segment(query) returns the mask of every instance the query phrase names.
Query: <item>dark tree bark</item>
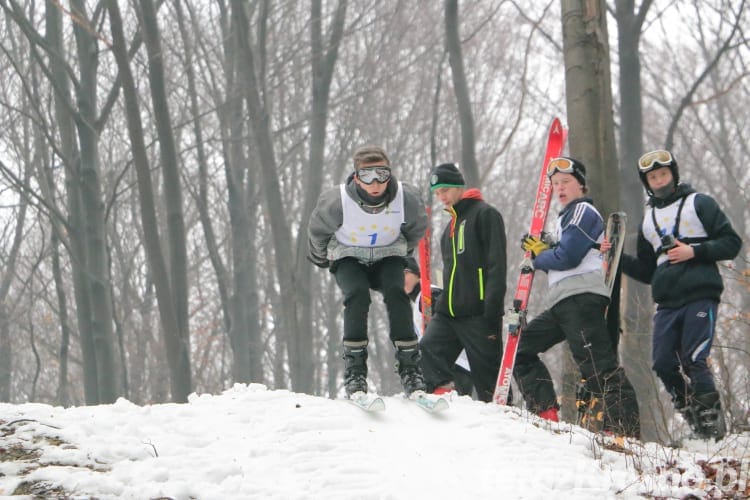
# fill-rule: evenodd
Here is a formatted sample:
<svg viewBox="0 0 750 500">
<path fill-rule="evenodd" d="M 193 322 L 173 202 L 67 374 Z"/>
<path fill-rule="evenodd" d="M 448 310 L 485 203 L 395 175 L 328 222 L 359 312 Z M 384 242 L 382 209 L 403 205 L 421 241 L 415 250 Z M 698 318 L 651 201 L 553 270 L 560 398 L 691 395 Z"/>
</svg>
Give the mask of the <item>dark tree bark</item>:
<svg viewBox="0 0 750 500">
<path fill-rule="evenodd" d="M 475 149 L 475 140 L 474 121 L 469 89 L 465 72 L 459 32 L 458 0 L 445 0 L 445 20 L 446 48 L 449 56 L 453 85 L 457 103 L 461 133 L 461 166 L 467 185 L 479 187 L 480 178 Z"/>
<path fill-rule="evenodd" d="M 257 217 L 251 217 L 251 199 L 254 204 L 254 192 L 258 187 L 255 172 L 249 169 L 244 138 L 246 130 L 244 103 L 238 67 L 241 62 L 234 26 L 226 9 L 222 9 L 222 24 L 224 35 L 224 62 L 223 69 L 226 81 L 226 97 L 216 99 L 222 101 L 219 107 L 224 161 L 227 186 L 227 207 L 229 212 L 233 269 L 232 281 L 234 291 L 231 302 L 232 318 L 230 337 L 233 354 L 233 374 L 236 381 L 245 382 L 260 382 L 264 381 L 262 361 L 263 351 L 261 346 L 256 253 L 253 251 L 257 224 Z"/>
<path fill-rule="evenodd" d="M 305 228 L 297 235 L 296 268 L 296 285 L 299 319 L 299 325 L 312 325 L 312 267 L 307 260 L 307 228 L 310 215 L 314 209 L 322 188 L 325 152 L 325 141 L 327 130 L 331 84 L 340 45 L 343 35 L 347 4 L 347 0 L 339 0 L 330 29 L 330 39 L 326 42 L 323 35 L 322 0 L 313 0 L 311 4 L 311 21 L 310 25 L 312 65 L 312 103 L 310 119 L 310 145 L 304 196 L 304 208 L 301 214 L 300 228 Z M 313 331 L 298 331 L 293 333 L 292 343 L 301 363 L 302 371 L 312 373 Z M 312 386 L 305 389 L 311 392 Z"/>
<path fill-rule="evenodd" d="M 641 76 L 640 41 L 644 20 L 651 5 L 652 0 L 644 0 L 636 11 L 634 0 L 616 0 L 614 16 L 618 30 L 620 109 L 620 198 L 622 209 L 628 216 L 628 226 L 625 244 L 625 252 L 635 253 L 638 228 L 644 213 L 644 190 L 637 172 L 637 160 L 644 151 L 643 140 L 642 83 Z M 651 368 L 651 319 L 652 313 L 650 287 L 623 275 L 623 287 L 625 291 L 625 304 L 622 310 L 623 323 L 622 348 L 621 352 L 622 362 L 638 394 L 640 410 L 642 436 L 646 440 L 652 441 L 666 437 L 664 419 L 658 403 L 658 385 Z"/>
<path fill-rule="evenodd" d="M 74 24 L 80 74 L 76 95 L 78 112 L 75 117 L 80 149 L 80 163 L 81 203 L 86 251 L 86 274 L 90 293 L 92 340 L 96 356 L 98 403 L 113 403 L 120 394 L 120 390 L 113 323 L 113 317 L 106 236 L 98 145 L 98 131 L 92 126 L 96 121 L 98 52 L 96 35 L 89 28 L 81 23 Z M 79 16 L 86 17 L 86 9 L 83 0 L 74 0 L 73 4 Z"/>
<path fill-rule="evenodd" d="M 263 82 L 256 72 L 256 68 L 263 68 L 265 63 L 262 57 L 257 60 L 250 42 L 249 23 L 245 9 L 245 3 L 239 0 L 232 0 L 232 18 L 238 40 L 241 73 L 244 85 L 244 96 L 249 112 L 253 138 L 261 171 L 263 185 L 262 192 L 267 215 L 271 228 L 276 272 L 279 288 L 278 310 L 274 314 L 274 319 L 279 322 L 278 338 L 283 340 L 288 346 L 290 376 L 293 390 L 301 392 L 311 392 L 313 385 L 312 352 L 301 352 L 297 350 L 298 344 L 293 340 L 295 336 L 309 334 L 298 324 L 297 305 L 294 299 L 296 295 L 296 277 L 293 270 L 291 273 L 287 264 L 295 261 L 292 254 L 292 238 L 281 193 L 281 188 L 272 135 L 269 111 L 262 98 Z M 267 8 L 261 8 L 259 23 L 261 28 L 267 20 Z M 260 54 L 266 53 L 261 49 Z"/>
<path fill-rule="evenodd" d="M 619 196 L 612 102 L 609 51 L 604 0 L 561 0 L 567 112 L 569 124 L 569 143 L 571 156 L 582 161 L 587 167 L 587 185 L 596 204 L 603 217 L 619 209 Z M 567 362 L 564 377 L 563 402 L 575 401 L 572 391 L 577 381 L 577 371 L 572 365 L 570 356 L 566 356 Z M 571 418 L 573 407 L 563 404 L 564 418 Z"/>
<path fill-rule="evenodd" d="M 112 32 L 112 48 L 122 80 L 122 84 L 128 127 L 128 133 L 131 143 L 134 164 L 136 169 L 139 200 L 144 236 L 144 246 L 153 276 L 170 373 L 172 399 L 178 402 L 186 401 L 190 391 L 189 360 L 184 360 L 185 348 L 184 339 L 180 336 L 181 331 L 169 272 L 164 253 L 162 252 L 156 212 L 155 199 L 146 149 L 135 83 L 129 64 L 121 16 L 117 0 L 109 0 L 107 4 Z M 188 373 L 183 373 L 187 367 Z"/>
<path fill-rule="evenodd" d="M 167 227 L 168 265 L 177 329 L 177 351 L 174 355 L 176 363 L 173 374 L 173 397 L 178 401 L 185 401 L 192 390 L 190 352 L 190 342 L 188 300 L 189 286 L 187 278 L 187 249 L 179 163 L 168 105 L 168 100 L 164 75 L 164 62 L 156 11 L 152 0 L 140 0 L 141 16 L 141 23 L 148 55 L 148 70 L 152 104 L 158 137 L 164 196 L 164 203 L 167 214 Z"/>
</svg>

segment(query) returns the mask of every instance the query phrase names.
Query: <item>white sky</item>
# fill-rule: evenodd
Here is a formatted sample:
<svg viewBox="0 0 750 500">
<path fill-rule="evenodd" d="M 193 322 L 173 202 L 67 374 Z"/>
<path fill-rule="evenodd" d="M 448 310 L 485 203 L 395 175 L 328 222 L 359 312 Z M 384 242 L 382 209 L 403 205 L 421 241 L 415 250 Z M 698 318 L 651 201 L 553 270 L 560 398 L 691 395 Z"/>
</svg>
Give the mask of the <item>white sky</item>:
<svg viewBox="0 0 750 500">
<path fill-rule="evenodd" d="M 237 385 L 220 395 L 193 395 L 188 404 L 164 404 L 140 407 L 121 399 L 113 405 L 65 408 L 40 404 L 0 405 L 0 498 L 9 498 L 21 481 L 42 481 L 62 487 L 77 498 L 155 499 L 389 499 L 588 499 L 661 497 L 679 499 L 692 492 L 704 499 L 714 485 L 705 479 L 699 460 L 719 462 L 723 456 L 744 460 L 745 479 L 750 458 L 750 435 L 730 435 L 719 443 L 688 439 L 680 450 L 628 442 L 628 454 L 606 450 L 589 432 L 571 425 L 542 422 L 522 410 L 477 402 L 466 397 L 454 398 L 447 412 L 431 415 L 399 396 L 386 397 L 386 411 L 369 414 L 344 401 L 267 389 L 260 385 Z M 7 461 L 6 451 L 15 445 L 39 449 L 42 457 L 35 462 Z M 720 475 L 733 485 L 738 475 L 727 466 Z"/>
</svg>

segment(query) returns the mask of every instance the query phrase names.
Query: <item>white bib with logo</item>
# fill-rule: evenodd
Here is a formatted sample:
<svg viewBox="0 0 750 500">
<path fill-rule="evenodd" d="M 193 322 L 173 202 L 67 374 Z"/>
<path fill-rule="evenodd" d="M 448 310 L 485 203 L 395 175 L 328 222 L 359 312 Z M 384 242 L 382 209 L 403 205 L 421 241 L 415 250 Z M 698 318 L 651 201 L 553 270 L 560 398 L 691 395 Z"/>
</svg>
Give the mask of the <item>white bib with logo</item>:
<svg viewBox="0 0 750 500">
<path fill-rule="evenodd" d="M 401 227 L 405 220 L 404 215 L 404 199 L 402 185 L 398 181 L 396 197 L 380 213 L 369 213 L 362 209 L 346 192 L 345 184 L 340 185 L 343 214 L 343 222 L 341 226 L 335 233 L 336 238 L 342 245 L 357 247 L 381 247 L 390 245 L 398 239 Z"/>
</svg>

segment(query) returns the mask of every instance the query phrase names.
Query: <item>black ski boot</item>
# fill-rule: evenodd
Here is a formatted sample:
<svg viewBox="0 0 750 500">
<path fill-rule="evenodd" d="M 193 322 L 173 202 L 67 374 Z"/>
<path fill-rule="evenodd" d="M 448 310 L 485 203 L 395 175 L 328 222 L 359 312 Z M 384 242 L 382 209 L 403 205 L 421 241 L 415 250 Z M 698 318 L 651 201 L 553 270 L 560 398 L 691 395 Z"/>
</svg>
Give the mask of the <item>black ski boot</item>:
<svg viewBox="0 0 750 500">
<path fill-rule="evenodd" d="M 355 392 L 367 392 L 367 361 L 368 355 L 366 342 L 364 345 L 350 346 L 344 345 L 344 352 L 345 368 L 344 377 L 345 389 L 347 397 L 351 397 Z"/>
<path fill-rule="evenodd" d="M 704 439 L 713 438 L 717 441 L 721 440 L 726 434 L 726 425 L 721 407 L 719 395 L 716 391 L 707 393 L 698 394 L 693 397 L 691 404 L 691 411 L 695 425 L 694 429 L 697 434 Z"/>
<path fill-rule="evenodd" d="M 396 368 L 401 380 L 404 391 L 407 397 L 416 391 L 425 391 L 426 387 L 421 368 L 419 364 L 421 357 L 419 350 L 419 344 L 416 342 L 404 345 L 397 346 L 396 357 Z"/>
<path fill-rule="evenodd" d="M 689 401 L 692 401 L 692 395 L 688 393 L 684 394 L 674 392 L 676 393 L 672 393 L 672 402 L 676 412 L 678 412 L 688 424 L 691 429 L 696 433 L 697 424 L 694 413 Z"/>
</svg>

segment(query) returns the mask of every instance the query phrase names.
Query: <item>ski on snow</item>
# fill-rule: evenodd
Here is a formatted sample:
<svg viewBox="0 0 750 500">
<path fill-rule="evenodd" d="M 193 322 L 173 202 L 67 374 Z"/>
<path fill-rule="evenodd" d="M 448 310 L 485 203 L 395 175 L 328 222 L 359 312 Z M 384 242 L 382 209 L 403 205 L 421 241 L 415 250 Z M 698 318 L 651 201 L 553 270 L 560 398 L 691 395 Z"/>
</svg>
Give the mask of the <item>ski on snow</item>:
<svg viewBox="0 0 750 500">
<path fill-rule="evenodd" d="M 523 265 L 518 280 L 511 313 L 507 316 L 508 332 L 507 340 L 493 397 L 493 401 L 498 404 L 507 405 L 514 365 L 519 339 L 526 322 L 527 303 L 531 290 L 534 274 L 532 265 Z M 547 165 L 552 158 L 557 157 L 561 154 L 566 137 L 566 131 L 558 118 L 554 118 L 549 130 L 546 149 L 533 210 L 529 234 L 533 236 L 540 236 L 544 228 L 552 197 L 551 183 L 546 174 Z M 532 252 L 526 252 L 523 262 L 530 262 Z"/>
<path fill-rule="evenodd" d="M 430 413 L 437 413 L 448 409 L 450 405 L 447 400 L 441 396 L 437 396 L 429 395 L 423 391 L 414 391 L 408 399 L 416 404 L 424 410 Z"/>
<path fill-rule="evenodd" d="M 385 410 L 385 402 L 381 397 L 360 391 L 359 391 L 352 394 L 347 400 L 352 404 L 368 412 L 376 412 Z"/>
<path fill-rule="evenodd" d="M 428 394 L 423 391 L 417 391 L 405 400 L 413 403 L 427 412 L 432 413 L 437 413 L 448 409 L 450 405 L 446 399 L 440 396 L 433 396 Z M 345 400 L 350 403 L 367 412 L 377 412 L 384 411 L 386 407 L 384 399 L 379 396 L 362 392 L 356 392 Z"/>
</svg>

